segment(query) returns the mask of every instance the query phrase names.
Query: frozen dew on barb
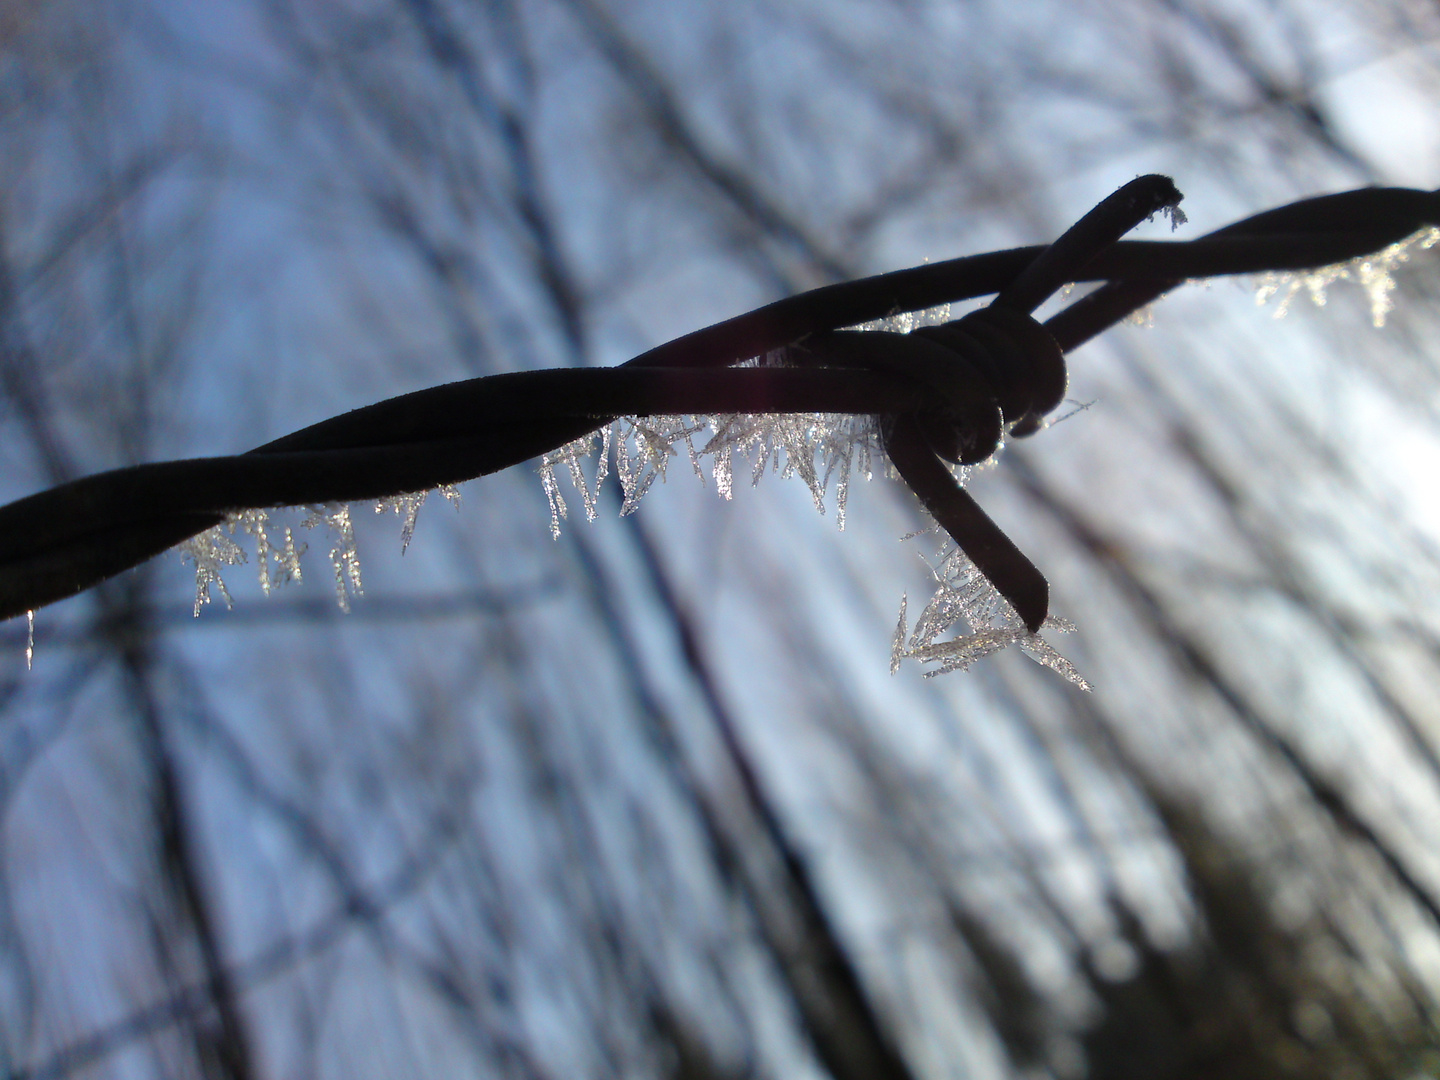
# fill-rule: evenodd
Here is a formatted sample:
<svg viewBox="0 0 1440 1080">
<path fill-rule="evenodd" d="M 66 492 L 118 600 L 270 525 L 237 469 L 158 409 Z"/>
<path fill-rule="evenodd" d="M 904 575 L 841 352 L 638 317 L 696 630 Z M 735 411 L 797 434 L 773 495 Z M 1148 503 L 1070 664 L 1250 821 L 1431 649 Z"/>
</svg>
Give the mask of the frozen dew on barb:
<svg viewBox="0 0 1440 1080">
<path fill-rule="evenodd" d="M 1303 290 L 1315 306 L 1322 307 L 1327 303 L 1329 287 L 1338 281 L 1355 281 L 1365 290 L 1370 302 L 1372 322 L 1376 328 L 1383 327 L 1393 304 L 1392 293 L 1396 284 L 1393 274 L 1396 268 L 1407 262 L 1415 249 L 1428 250 L 1440 243 L 1440 228 L 1430 226 L 1375 253 L 1302 273 L 1267 273 L 1260 276 L 1256 290 L 1256 305 L 1264 305 L 1278 295 L 1274 318 L 1282 318 L 1287 314 L 1293 298 Z"/>
<path fill-rule="evenodd" d="M 939 665 L 924 674 L 926 678 L 968 668 L 973 663 L 1011 645 L 1018 645 L 1026 655 L 1086 691 L 1092 688 L 1071 662 L 1038 635 L 1030 633 L 1015 610 L 952 541 L 947 540 L 931 570 L 936 582 L 936 590 L 916 620 L 913 630 L 907 629 L 908 597 L 902 597 L 899 618 L 892 641 L 891 672 L 896 673 L 905 658 Z M 1073 632 L 1074 625 L 1051 615 L 1042 627 L 1062 632 Z M 944 640 L 941 635 L 951 632 L 959 623 L 970 631 Z"/>
</svg>

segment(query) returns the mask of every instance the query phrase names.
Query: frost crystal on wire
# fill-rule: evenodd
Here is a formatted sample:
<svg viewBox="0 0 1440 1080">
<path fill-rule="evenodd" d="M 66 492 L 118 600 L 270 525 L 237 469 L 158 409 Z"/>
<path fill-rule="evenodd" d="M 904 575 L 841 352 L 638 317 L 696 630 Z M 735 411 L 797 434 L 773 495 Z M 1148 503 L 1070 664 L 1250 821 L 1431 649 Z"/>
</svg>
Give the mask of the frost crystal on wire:
<svg viewBox="0 0 1440 1080">
<path fill-rule="evenodd" d="M 272 544 L 268 536 L 269 510 L 255 509 L 232 515 L 224 525 L 233 536 L 237 525 L 255 538 L 257 553 L 257 570 L 262 593 L 268 596 L 272 589 L 292 581 L 298 582 L 303 580 L 299 559 L 305 548 L 303 544 L 297 551 L 292 530 L 289 526 L 282 526 L 283 541 L 278 549 Z"/>
<path fill-rule="evenodd" d="M 412 541 L 420 509 L 429 495 L 429 491 L 417 491 L 398 495 L 376 501 L 374 508 L 376 515 L 394 511 L 402 520 L 402 556 Z M 445 499 L 458 507 L 460 495 L 458 489 L 453 485 L 443 485 L 438 489 Z"/>
<path fill-rule="evenodd" d="M 296 546 L 292 530 L 287 526 L 283 527 L 283 541 L 277 548 L 268 536 L 269 510 L 258 509 L 232 513 L 222 523 L 178 545 L 179 552 L 194 563 L 196 570 L 196 592 L 194 615 L 199 616 L 201 608 L 212 601 L 211 587 L 218 589 L 228 609 L 234 605 L 221 574 L 222 566 L 248 563 L 247 553 L 233 538 L 238 528 L 255 538 L 257 553 L 257 571 L 262 592 L 268 596 L 273 587 L 302 579 L 299 559 L 306 549 L 304 544 Z"/>
<path fill-rule="evenodd" d="M 906 658 L 940 665 L 924 675 L 928 677 L 964 669 L 983 658 L 1012 644 L 1017 645 L 1033 660 L 1053 670 L 1085 691 L 1092 689 L 1073 664 L 1037 634 L 1030 633 L 1014 609 L 953 542 L 947 541 L 932 572 L 938 587 L 916 620 L 913 630 L 907 631 L 907 598 L 902 598 L 898 623 L 892 641 L 891 672 L 895 673 Z M 1050 616 L 1043 627 L 1069 633 L 1076 628 L 1068 621 Z M 968 627 L 970 632 L 941 640 L 957 623 Z"/>
<path fill-rule="evenodd" d="M 563 465 L 567 468 L 572 484 L 581 495 L 587 521 L 593 521 L 597 515 L 597 503 L 602 484 L 607 475 L 610 452 L 612 425 L 607 425 L 542 456 L 539 470 L 543 488 L 550 506 L 552 536 L 558 540 L 560 533 L 560 520 L 568 518 L 568 507 L 558 488 L 555 472 L 556 465 Z M 595 453 L 595 440 L 598 433 L 602 440 L 593 489 L 586 481 L 581 462 Z"/>
<path fill-rule="evenodd" d="M 1340 280 L 1356 281 L 1365 291 L 1370 301 L 1372 322 L 1376 328 L 1383 327 L 1389 312 L 1393 310 L 1394 270 L 1409 260 L 1414 248 L 1427 251 L 1440 243 L 1440 228 L 1431 226 L 1375 253 L 1302 273 L 1267 273 L 1260 277 L 1256 293 L 1256 305 L 1264 305 L 1274 296 L 1280 297 L 1274 313 L 1275 318 L 1285 317 L 1294 297 L 1304 289 L 1314 305 L 1320 307 L 1327 303 L 1329 286 Z"/>
<path fill-rule="evenodd" d="M 678 442 L 684 444 L 690 464 L 703 484 L 704 478 L 692 438 L 706 428 L 706 420 L 674 416 L 622 417 L 612 425 L 616 432 L 604 444 L 608 447 L 613 440 L 617 475 L 623 492 L 622 516 L 633 513 L 656 479 L 664 479 L 670 457 L 676 454 L 674 447 Z M 597 468 L 597 477 L 605 475 L 602 466 Z"/>
<path fill-rule="evenodd" d="M 717 415 L 623 417 L 541 457 L 539 475 L 550 509 L 552 536 L 559 538 L 561 521 L 567 519 L 569 507 L 560 491 L 557 469 L 563 467 L 584 504 L 587 520 L 594 520 L 601 485 L 608 474 L 611 449 L 623 497 L 622 515 L 631 514 L 657 479 L 664 481 L 669 463 L 682 445 L 693 471 L 704 483 L 706 459 L 718 493 L 727 500 L 733 496 L 736 454 L 749 462 L 752 485 L 770 470 L 783 477 L 798 476 L 807 484 L 818 511 L 825 513 L 825 497 L 833 480 L 838 526 L 843 530 L 850 478 L 857 473 L 868 479 L 880 444 L 873 417 L 847 414 L 721 414 Z M 901 313 L 856 327 L 907 333 L 919 327 L 944 323 L 952 316 L 948 303 L 926 311 Z M 789 363 L 787 349 L 778 349 L 740 366 L 783 366 Z M 582 463 L 596 454 L 596 436 L 601 437 L 593 487 L 586 479 Z M 698 449 L 695 440 L 708 432 L 708 437 Z"/>
<path fill-rule="evenodd" d="M 234 606 L 221 574 L 222 566 L 243 564 L 248 561 L 247 553 L 231 538 L 237 519 L 233 516 L 226 521 L 189 539 L 178 546 L 183 558 L 191 559 L 196 569 L 196 592 L 193 613 L 197 619 L 203 606 L 212 602 L 211 587 L 217 587 L 228 609 Z"/>
<path fill-rule="evenodd" d="M 413 538 L 419 511 L 429 493 L 424 491 L 403 494 L 377 501 L 374 508 L 376 515 L 394 511 L 402 520 L 401 539 L 403 556 Z"/>
<path fill-rule="evenodd" d="M 234 538 L 239 531 L 254 538 L 259 585 L 267 597 L 275 587 L 303 580 L 300 560 L 308 545 L 296 542 L 294 531 L 289 525 L 277 526 L 271 519 L 272 510 L 254 509 L 230 513 L 222 523 L 180 544 L 175 550 L 196 565 L 195 615 L 212 600 L 212 589 L 217 590 L 229 608 L 234 604 L 221 575 L 221 567 L 247 563 L 248 553 Z M 349 506 L 333 504 L 307 507 L 309 513 L 300 526 L 309 529 L 324 526 L 336 537 L 329 554 L 335 573 L 337 601 L 343 611 L 349 612 L 349 597 L 363 595 L 360 564 Z M 402 555 L 413 537 L 416 518 L 429 492 L 415 492 L 395 496 L 375 502 L 377 514 L 392 510 L 402 517 Z M 460 494 L 455 485 L 443 485 L 437 489 L 451 505 L 458 505 Z M 273 528 L 280 528 L 278 540 L 271 535 Z"/>
<path fill-rule="evenodd" d="M 302 523 L 302 527 L 313 528 L 324 524 L 335 537 L 337 542 L 330 550 L 329 555 L 335 574 L 337 603 L 343 612 L 350 612 L 350 594 L 358 597 L 363 595 L 360 567 L 353 526 L 348 505 L 328 504 L 308 507 L 310 514 Z"/>
<path fill-rule="evenodd" d="M 568 519 L 568 506 L 558 487 L 557 466 L 564 466 L 584 503 L 586 519 L 594 521 L 601 485 L 608 474 L 609 455 L 613 446 L 614 468 L 623 492 L 622 516 L 633 513 L 656 480 L 665 480 L 669 463 L 682 445 L 692 469 L 704 484 L 707 460 L 718 495 L 728 500 L 733 496 L 736 455 L 748 461 L 751 484 L 756 484 L 768 470 L 786 478 L 797 475 L 807 484 L 818 511 L 825 513 L 825 495 L 834 480 L 838 524 L 843 530 L 846 501 L 851 477 L 856 471 L 868 479 L 879 441 L 872 419 L 866 416 L 843 414 L 724 414 L 711 416 L 662 416 L 626 417 L 543 456 L 538 471 L 551 511 L 551 534 L 558 539 L 561 519 Z M 593 487 L 586 479 L 582 462 L 596 453 L 596 435 L 602 436 Z M 696 437 L 708 433 L 708 438 L 697 448 Z"/>
</svg>

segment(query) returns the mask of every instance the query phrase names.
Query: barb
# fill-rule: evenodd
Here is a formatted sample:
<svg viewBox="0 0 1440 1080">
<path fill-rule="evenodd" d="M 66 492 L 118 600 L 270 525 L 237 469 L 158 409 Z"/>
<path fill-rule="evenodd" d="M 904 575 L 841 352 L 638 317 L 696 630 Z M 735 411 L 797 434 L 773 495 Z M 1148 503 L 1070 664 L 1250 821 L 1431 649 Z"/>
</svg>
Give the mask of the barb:
<svg viewBox="0 0 1440 1080">
<path fill-rule="evenodd" d="M 785 412 L 863 413 L 883 416 L 893 464 L 1034 631 L 1046 617 L 1046 580 L 955 483 L 938 458 L 964 463 L 988 456 L 1005 430 L 1016 437 L 1031 434 L 1064 393 L 1063 355 L 1187 279 L 1321 267 L 1376 252 L 1440 220 L 1440 193 L 1375 187 L 1292 203 L 1188 242 L 1118 240 L 1138 221 L 1180 201 L 1168 177 L 1141 177 L 1103 202 L 1053 245 L 987 253 L 816 289 L 683 336 L 612 369 L 534 371 L 465 381 L 407 394 L 321 422 L 244 454 L 134 466 L 92 476 L 0 506 L 0 619 L 17 616 L 84 590 L 223 521 L 231 511 L 381 498 L 469 480 L 554 450 L 619 416 Z M 956 322 L 910 334 L 857 334 L 839 328 L 992 294 L 996 302 Z M 1065 283 L 1099 281 L 1105 284 L 1041 326 L 1029 313 Z M 732 367 L 782 348 L 794 367 Z"/>
</svg>

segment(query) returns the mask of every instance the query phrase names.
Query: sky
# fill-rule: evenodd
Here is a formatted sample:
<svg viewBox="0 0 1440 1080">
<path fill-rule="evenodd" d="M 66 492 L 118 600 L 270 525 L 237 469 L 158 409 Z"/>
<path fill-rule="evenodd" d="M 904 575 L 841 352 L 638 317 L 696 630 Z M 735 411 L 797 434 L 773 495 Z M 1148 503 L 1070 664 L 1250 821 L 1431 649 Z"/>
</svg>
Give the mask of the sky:
<svg viewBox="0 0 1440 1080">
<path fill-rule="evenodd" d="M 398 518 L 352 507 L 364 587 L 346 617 L 333 607 L 332 537 L 292 513 L 305 579 L 263 598 L 251 563 L 224 571 L 235 608 L 191 614 L 193 574 L 174 553 L 98 592 L 38 612 L 34 670 L 25 672 L 23 619 L 5 628 L 0 1063 L 24 1075 L 205 1073 L 206 1046 L 250 1048 L 254 1075 L 659 1075 L 700 1046 L 717 1074 L 825 1075 L 826 1027 L 808 1007 L 785 942 L 807 931 L 844 948 L 870 1007 L 920 1076 L 1002 1076 L 1018 1053 L 988 1016 L 986 927 L 1044 1000 L 1034 1069 L 1075 1076 L 1109 984 L 1139 976 L 1146 945 L 1180 951 L 1205 938 L 1197 849 L 1181 843 L 1176 806 L 1196 811 L 1316 955 L 1362 957 L 1313 993 L 1337 1017 L 1351 978 L 1385 1000 L 1435 994 L 1436 930 L 1418 897 L 1440 894 L 1440 861 L 1429 835 L 1437 803 L 1435 410 L 1433 251 L 1400 270 L 1395 314 L 1380 331 L 1353 283 L 1276 320 L 1248 281 L 1185 289 L 1072 358 L 1070 418 L 1005 451 L 970 489 L 1046 573 L 1071 634 L 1047 635 L 1096 689 L 1087 695 L 1012 650 L 934 680 L 913 662 L 889 675 L 890 642 L 902 594 L 913 616 L 932 586 L 915 501 L 882 471 L 850 492 L 843 533 L 800 481 L 769 476 L 723 500 L 678 457 L 635 514 L 621 518 L 613 475 L 591 524 L 561 478 L 572 512 L 557 541 L 535 463 L 462 485 L 457 505 L 432 495 L 402 556 Z M 1322 189 L 1437 182 L 1433 16 L 1377 4 L 1362 17 L 1313 5 L 710 5 L 536 3 L 116 3 L 94 20 L 63 7 L 38 15 L 7 45 L 4 252 L 25 288 L 22 321 L 40 363 L 6 380 L 0 493 L 15 498 L 59 480 L 38 449 L 47 430 L 79 474 L 137 461 L 237 452 L 346 409 L 443 381 L 535 367 L 614 364 L 679 334 L 823 281 L 1049 238 L 1137 172 L 1174 174 L 1191 220 L 1179 239 Z M 65 223 L 140 160 L 153 171 L 41 274 Z M 218 1009 L 161 1021 L 166 1001 L 232 970 L 238 1020 Z M 40 426 L 15 386 L 39 387 Z"/>
</svg>

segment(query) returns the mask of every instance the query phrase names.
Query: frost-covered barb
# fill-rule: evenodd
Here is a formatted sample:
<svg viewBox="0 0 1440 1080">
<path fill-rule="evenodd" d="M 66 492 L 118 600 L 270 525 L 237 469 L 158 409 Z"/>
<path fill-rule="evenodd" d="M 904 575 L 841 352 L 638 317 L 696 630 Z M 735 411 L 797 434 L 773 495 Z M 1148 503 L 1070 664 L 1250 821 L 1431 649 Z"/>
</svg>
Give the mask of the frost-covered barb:
<svg viewBox="0 0 1440 1080">
<path fill-rule="evenodd" d="M 875 418 L 862 415 L 794 414 L 747 414 L 693 417 L 628 417 L 544 456 L 540 466 L 541 481 L 550 503 L 552 535 L 559 536 L 560 521 L 568 516 L 568 506 L 559 491 L 557 469 L 564 467 L 584 504 L 587 520 L 594 519 L 601 484 L 608 474 L 607 459 L 612 447 L 624 497 L 623 514 L 633 512 L 656 478 L 664 478 L 668 461 L 684 448 L 695 474 L 706 483 L 706 461 L 719 494 L 727 500 L 733 496 L 734 456 L 749 460 L 752 485 L 768 471 L 804 479 L 821 514 L 833 479 L 838 524 L 843 530 L 846 495 L 852 473 L 870 479 L 876 460 L 884 460 Z M 1092 688 L 1071 663 L 1039 635 L 1029 633 L 1019 615 L 953 542 L 947 540 L 931 569 L 938 586 L 911 631 L 907 629 L 905 599 L 892 650 L 892 674 L 906 658 L 939 665 L 925 677 L 962 670 L 978 660 L 1011 645 L 1018 645 L 1028 656 L 1085 690 Z M 1051 616 L 1043 628 L 1067 633 L 1075 629 L 1070 622 Z M 976 467 L 952 466 L 958 482 L 964 484 Z M 588 483 L 584 463 L 596 454 L 598 441 L 600 457 L 591 470 L 595 482 Z M 710 437 L 697 449 L 697 437 L 706 431 Z M 942 640 L 958 626 L 966 631 Z"/>
<path fill-rule="evenodd" d="M 1392 293 L 1395 287 L 1394 270 L 1409 260 L 1415 250 L 1428 250 L 1440 243 L 1440 228 L 1430 226 L 1375 253 L 1317 269 L 1295 273 L 1270 272 L 1260 276 L 1256 292 L 1256 305 L 1263 305 L 1278 295 L 1274 318 L 1286 316 L 1294 297 L 1304 290 L 1315 306 L 1322 307 L 1327 303 L 1329 287 L 1338 281 L 1355 281 L 1364 289 L 1370 301 L 1372 322 L 1376 328 L 1383 327 L 1393 304 Z"/>
<path fill-rule="evenodd" d="M 908 597 L 902 597 L 898 623 L 892 640 L 891 673 L 896 673 L 905 658 L 940 665 L 924 674 L 926 678 L 968 668 L 973 663 L 1008 646 L 1017 644 L 1026 655 L 1086 691 L 1092 688 L 1071 662 L 1040 636 L 1029 632 L 1018 614 L 955 544 L 947 539 L 931 569 L 937 584 L 936 590 L 916 620 L 913 630 L 907 629 Z M 1047 618 L 1042 628 L 1072 633 L 1074 625 L 1053 615 Z M 942 640 L 941 636 L 950 632 L 958 625 L 966 626 L 970 632 Z"/>
<path fill-rule="evenodd" d="M 622 368 L 519 372 L 417 391 L 321 422 L 243 454 L 136 465 L 28 496 L 0 509 L 0 612 L 11 617 L 86 589 L 122 568 L 114 558 L 97 558 L 90 545 L 124 535 L 129 566 L 153 554 L 156 537 L 179 537 L 198 514 L 210 520 L 212 489 L 238 492 L 247 505 L 269 506 L 274 491 L 321 504 L 374 479 L 369 455 L 401 454 L 408 475 L 453 477 L 455 439 L 470 441 L 466 459 L 477 477 L 520 463 L 539 445 L 555 446 L 579 414 L 634 415 L 547 454 L 540 468 L 555 532 L 567 511 L 555 470 L 563 464 L 592 518 L 613 453 L 627 513 L 667 469 L 680 444 L 703 481 L 706 457 L 720 494 L 732 494 L 736 451 L 749 458 L 753 481 L 768 470 L 802 477 L 821 510 L 831 482 L 842 514 L 851 473 L 865 472 L 881 446 L 893 469 L 1034 633 L 1047 624 L 1049 585 L 1042 573 L 961 487 L 946 463 L 978 464 L 995 452 L 1006 433 L 1017 438 L 1038 432 L 1065 398 L 1065 356 L 1185 279 L 1333 262 L 1328 268 L 1261 286 L 1261 298 L 1305 288 L 1318 303 L 1332 281 L 1351 278 L 1368 290 L 1377 324 L 1389 311 L 1394 270 L 1418 241 L 1423 250 L 1440 240 L 1440 193 L 1403 188 L 1369 188 L 1300 200 L 1185 243 L 1131 244 L 1122 237 L 1148 215 L 1177 206 L 1182 196 L 1169 177 L 1149 174 L 1121 186 L 1048 246 L 995 252 L 833 285 L 781 300 L 649 350 Z M 237 518 L 184 546 L 197 568 L 197 606 L 208 600 L 224 566 L 241 561 L 232 538 L 237 525 L 256 537 L 264 590 L 274 569 L 298 566 L 293 540 L 271 545 L 264 517 Z M 1045 651 L 1003 611 L 973 625 L 970 637 L 942 643 L 928 616 L 917 635 L 902 634 L 898 653 L 956 668 L 1012 639 L 1051 663 Z M 349 510 L 326 505 L 310 519 L 337 532 L 331 554 L 341 606 L 361 585 Z M 869 323 L 862 321 L 946 296 L 963 302 L 989 295 L 994 300 L 953 320 L 946 309 Z M 1033 313 L 1077 278 L 1105 280 L 1101 287 L 1040 324 Z M 155 520 L 133 520 L 133 492 L 163 491 L 169 500 Z M 473 438 L 489 424 L 534 424 L 538 441 Z M 957 601 L 969 572 L 943 584 L 934 610 L 969 610 Z M 408 541 L 420 499 L 401 495 L 382 508 L 398 512 Z M 33 575 L 33 559 L 64 551 L 67 574 Z M 739 368 L 795 365 L 800 371 L 724 370 L 743 350 L 759 355 Z M 795 411 L 812 409 L 889 416 L 878 432 L 873 420 Z M 718 415 L 723 410 L 770 409 L 781 415 Z M 588 480 L 585 458 L 597 455 L 598 459 Z"/>
<path fill-rule="evenodd" d="M 838 527 L 844 529 L 847 495 L 853 474 L 870 480 L 876 460 L 885 460 L 877 418 L 861 414 L 726 414 L 722 415 L 623 417 L 543 456 L 538 471 L 550 507 L 552 536 L 558 537 L 569 508 L 560 490 L 559 474 L 565 471 L 584 505 L 586 520 L 594 521 L 601 486 L 609 473 L 611 452 L 624 498 L 622 514 L 632 513 L 657 478 L 664 480 L 670 459 L 684 453 L 702 484 L 713 478 L 717 493 L 728 501 L 733 495 L 737 456 L 747 463 L 752 485 L 768 472 L 802 478 L 823 515 L 833 482 Z M 927 676 L 956 671 L 1013 643 L 1033 658 L 1085 689 L 1091 688 L 1070 662 L 1039 636 L 1029 632 L 1018 614 L 952 541 L 947 543 L 933 569 L 939 585 L 912 632 L 906 630 L 904 601 L 892 655 L 892 672 L 906 658 L 940 665 Z M 900 314 L 854 328 L 907 333 L 919 327 L 947 323 L 952 316 L 949 304 L 925 311 Z M 748 362 L 752 365 L 783 365 L 788 362 L 785 349 Z M 950 468 L 962 487 L 975 467 L 956 465 Z M 1064 632 L 1074 629 L 1070 623 L 1051 617 L 1043 626 Z M 969 632 L 940 641 L 940 637 L 961 623 Z"/>
</svg>

